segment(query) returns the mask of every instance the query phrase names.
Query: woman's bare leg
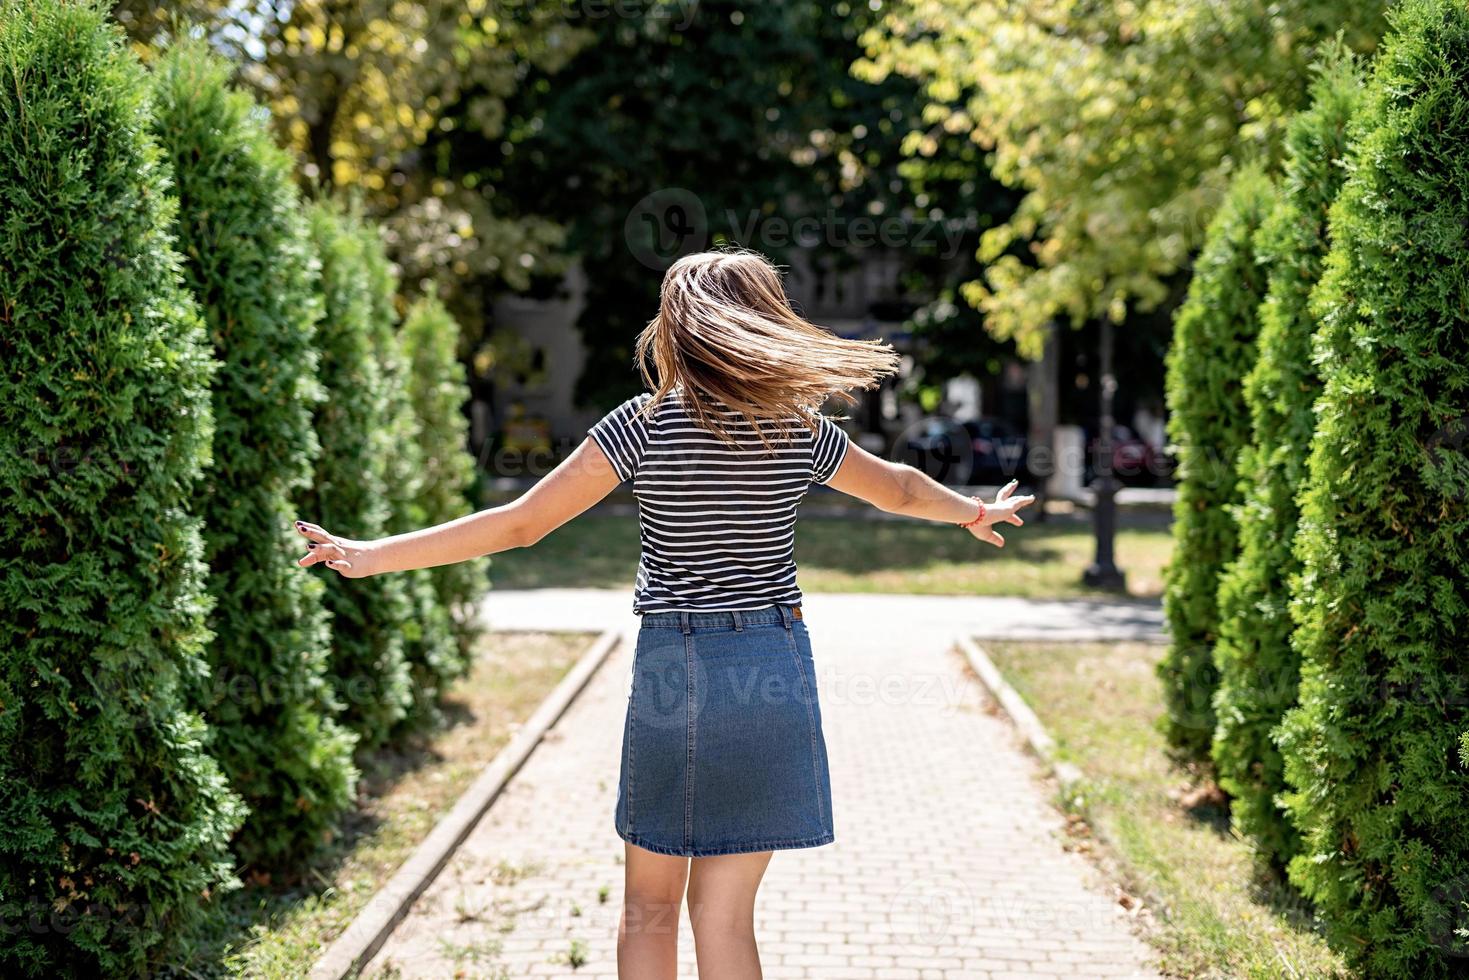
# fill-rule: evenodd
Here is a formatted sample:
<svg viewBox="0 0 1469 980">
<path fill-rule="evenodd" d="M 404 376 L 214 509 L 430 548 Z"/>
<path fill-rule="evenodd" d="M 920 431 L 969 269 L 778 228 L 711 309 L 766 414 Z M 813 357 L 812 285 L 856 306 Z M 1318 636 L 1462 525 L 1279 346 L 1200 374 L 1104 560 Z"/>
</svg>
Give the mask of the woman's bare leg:
<svg viewBox="0 0 1469 980">
<path fill-rule="evenodd" d="M 677 980 L 677 930 L 682 900 L 689 874 L 689 859 L 659 854 L 625 843 L 625 896 L 618 937 L 618 967 L 620 980 Z"/>
<path fill-rule="evenodd" d="M 698 858 L 693 858 L 688 887 L 688 904 L 693 927 L 700 980 L 760 980 L 762 975 L 754 929 L 754 908 L 757 891 L 772 855 L 765 852 Z"/>
</svg>

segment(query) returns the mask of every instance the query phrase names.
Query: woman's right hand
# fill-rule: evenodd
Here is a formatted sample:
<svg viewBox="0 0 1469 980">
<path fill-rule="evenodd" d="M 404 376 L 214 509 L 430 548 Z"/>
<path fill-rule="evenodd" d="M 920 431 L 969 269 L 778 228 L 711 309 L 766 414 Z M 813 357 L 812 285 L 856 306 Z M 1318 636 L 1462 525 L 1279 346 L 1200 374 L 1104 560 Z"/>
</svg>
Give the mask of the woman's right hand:
<svg viewBox="0 0 1469 980">
<path fill-rule="evenodd" d="M 985 515 L 981 521 L 968 527 L 971 534 L 980 540 L 998 547 L 1003 547 L 1005 543 L 1004 537 L 992 528 L 994 524 L 1007 523 L 1022 527 L 1025 522 L 1018 514 L 1021 509 L 1035 502 L 1034 495 L 1011 496 L 1018 486 L 1018 480 L 1013 480 L 999 490 L 994 501 L 985 505 Z"/>
<path fill-rule="evenodd" d="M 297 531 L 308 539 L 308 553 L 297 561 L 300 566 L 307 567 L 317 564 L 323 564 L 347 578 L 363 578 L 378 573 L 373 542 L 354 540 L 330 534 L 317 525 L 297 520 L 294 525 Z"/>
</svg>

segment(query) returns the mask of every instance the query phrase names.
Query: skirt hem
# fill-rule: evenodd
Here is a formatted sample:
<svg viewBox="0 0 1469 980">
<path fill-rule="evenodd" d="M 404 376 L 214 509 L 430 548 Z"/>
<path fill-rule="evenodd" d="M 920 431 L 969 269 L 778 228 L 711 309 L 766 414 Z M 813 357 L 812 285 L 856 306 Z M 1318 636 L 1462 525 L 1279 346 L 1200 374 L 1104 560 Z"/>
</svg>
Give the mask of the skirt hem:
<svg viewBox="0 0 1469 980">
<path fill-rule="evenodd" d="M 834 832 L 808 838 L 745 842 L 723 845 L 715 847 L 692 847 L 672 846 L 655 843 L 639 835 L 624 831 L 619 827 L 616 832 L 622 840 L 648 851 L 664 855 L 694 858 L 780 850 L 808 848 L 834 843 Z"/>
</svg>

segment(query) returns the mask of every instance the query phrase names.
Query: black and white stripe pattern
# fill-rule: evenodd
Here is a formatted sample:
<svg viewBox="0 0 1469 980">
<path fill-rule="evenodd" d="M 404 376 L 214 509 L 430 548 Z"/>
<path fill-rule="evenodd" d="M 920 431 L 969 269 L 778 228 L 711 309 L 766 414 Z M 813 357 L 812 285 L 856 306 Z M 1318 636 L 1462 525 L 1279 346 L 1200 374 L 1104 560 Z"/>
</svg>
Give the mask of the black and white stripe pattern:
<svg viewBox="0 0 1469 980">
<path fill-rule="evenodd" d="M 801 602 L 793 553 L 796 508 L 812 481 L 827 483 L 839 468 L 849 446 L 845 433 L 829 419 L 821 418 L 815 437 L 805 425 L 794 421 L 789 439 L 778 440 L 775 423 L 762 421 L 774 448 L 767 451 L 750 423 L 728 411 L 733 447 L 694 422 L 674 393 L 646 416 L 639 414 L 652 396 L 645 394 L 622 403 L 589 431 L 623 480 L 632 480 L 640 515 L 642 551 L 635 588 L 634 612 L 746 610 Z"/>
</svg>

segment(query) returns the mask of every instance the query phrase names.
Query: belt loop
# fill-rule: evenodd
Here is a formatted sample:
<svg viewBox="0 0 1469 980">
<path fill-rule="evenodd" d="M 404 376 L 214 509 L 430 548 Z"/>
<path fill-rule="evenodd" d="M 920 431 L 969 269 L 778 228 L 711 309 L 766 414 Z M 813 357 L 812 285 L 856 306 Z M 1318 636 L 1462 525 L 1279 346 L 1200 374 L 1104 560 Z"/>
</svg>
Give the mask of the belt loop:
<svg viewBox="0 0 1469 980">
<path fill-rule="evenodd" d="M 741 612 L 738 610 L 731 611 L 733 623 L 733 627 L 736 632 L 743 631 L 744 626 Z"/>
<path fill-rule="evenodd" d="M 776 604 L 779 611 L 783 627 L 788 631 L 792 629 L 792 615 L 790 607 L 783 604 Z"/>
<path fill-rule="evenodd" d="M 680 627 L 683 634 L 688 636 L 691 632 L 690 617 L 689 612 L 680 612 L 679 617 Z"/>
</svg>

